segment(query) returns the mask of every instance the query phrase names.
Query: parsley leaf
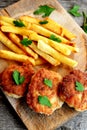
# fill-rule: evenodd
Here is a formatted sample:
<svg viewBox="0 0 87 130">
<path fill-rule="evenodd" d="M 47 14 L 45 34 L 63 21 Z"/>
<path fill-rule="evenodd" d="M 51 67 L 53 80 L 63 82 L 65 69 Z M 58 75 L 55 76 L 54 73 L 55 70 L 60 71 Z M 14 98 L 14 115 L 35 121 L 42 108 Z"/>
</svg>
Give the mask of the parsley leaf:
<svg viewBox="0 0 87 130">
<path fill-rule="evenodd" d="M 17 85 L 19 85 L 19 80 L 20 74 L 16 69 L 13 73 L 13 75 L 12 75 L 14 80 Z"/>
<path fill-rule="evenodd" d="M 46 20 L 42 20 L 44 21 L 40 21 L 39 24 L 47 24 L 49 22 Z"/>
<path fill-rule="evenodd" d="M 14 70 L 12 75 L 14 82 L 15 80 L 16 85 L 19 85 L 23 83 L 25 79 L 24 76 L 20 76 L 20 72 L 16 70 L 15 71 Z"/>
<path fill-rule="evenodd" d="M 25 46 L 31 45 L 32 44 L 32 40 L 27 39 L 29 38 L 24 38 L 23 41 L 22 39 L 20 43 Z"/>
<path fill-rule="evenodd" d="M 83 86 L 80 82 L 76 81 L 75 86 L 76 86 L 76 90 L 78 91 L 82 91 L 80 92 L 84 91 L 84 87 Z"/>
<path fill-rule="evenodd" d="M 82 27 L 85 32 L 87 33 L 87 16 L 83 11 L 82 15 L 83 13 L 83 23 Z"/>
<path fill-rule="evenodd" d="M 36 15 L 38 15 L 42 14 L 42 17 L 46 17 L 50 15 L 55 9 L 55 8 L 50 7 L 47 5 L 40 5 L 38 9 L 34 11 L 35 16 Z"/>
<path fill-rule="evenodd" d="M 25 79 L 24 76 L 21 76 L 19 80 L 19 84 L 22 84 L 23 83 Z"/>
<path fill-rule="evenodd" d="M 57 42 L 62 42 L 61 39 L 52 34 L 53 35 L 50 35 L 49 39 L 50 39 Z"/>
<path fill-rule="evenodd" d="M 20 20 L 14 20 L 13 23 L 15 26 L 20 27 L 25 27 L 24 23 Z"/>
<path fill-rule="evenodd" d="M 80 14 L 82 13 L 78 12 L 80 7 L 79 5 L 75 5 L 69 10 L 68 11 L 69 13 L 76 17 L 80 17 L 82 15 Z"/>
<path fill-rule="evenodd" d="M 52 88 L 52 80 L 47 79 L 46 77 L 44 80 L 44 84 L 51 88 Z"/>
<path fill-rule="evenodd" d="M 38 96 L 38 99 L 39 103 L 45 106 L 51 107 L 52 105 L 49 100 L 47 96 Z"/>
</svg>

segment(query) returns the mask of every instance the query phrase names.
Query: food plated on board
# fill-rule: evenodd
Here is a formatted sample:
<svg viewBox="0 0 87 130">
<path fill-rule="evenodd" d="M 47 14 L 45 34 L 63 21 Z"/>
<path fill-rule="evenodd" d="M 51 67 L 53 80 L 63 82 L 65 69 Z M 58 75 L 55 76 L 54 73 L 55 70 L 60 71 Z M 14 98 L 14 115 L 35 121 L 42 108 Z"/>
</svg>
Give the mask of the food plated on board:
<svg viewBox="0 0 87 130">
<path fill-rule="evenodd" d="M 62 100 L 59 98 L 58 93 L 58 86 L 62 79 L 61 75 L 53 71 L 45 69 L 46 68 L 42 68 L 38 70 L 33 76 L 31 80 L 31 82 L 28 87 L 27 99 L 27 103 L 29 107 L 33 109 L 35 111 L 39 113 L 45 114 L 49 115 L 53 113 L 53 111 L 54 111 L 59 108 L 61 108 L 61 107 L 63 104 Z"/>
<path fill-rule="evenodd" d="M 50 18 L 49 19 L 49 14 L 55 9 L 47 5 L 42 5 L 44 6 L 39 6 L 39 7 L 35 12 L 34 10 L 34 15 L 38 15 L 42 9 L 47 8 L 48 11 L 50 8 L 50 13 L 44 12 L 43 18 L 36 18 L 32 16 L 24 15 L 21 16 L 16 19 L 16 18 L 9 17 L 5 16 L 0 16 L 0 42 L 8 48 L 4 49 L 0 48 L 0 58 L 15 62 L 16 63 L 11 62 L 6 69 L 5 67 L 4 71 L 1 74 L 1 83 L 0 83 L 4 92 L 10 96 L 14 97 L 15 98 L 19 98 L 24 96 L 24 99 L 30 108 L 39 113 L 42 113 L 48 115 L 52 114 L 55 110 L 61 108 L 63 104 L 64 101 L 72 107 L 75 107 L 75 109 L 80 111 L 82 110 L 86 110 L 87 108 L 87 100 L 83 99 L 86 92 L 85 87 L 86 89 L 87 79 L 86 81 L 87 74 L 86 76 L 85 72 L 80 72 L 79 70 L 75 70 L 75 67 L 78 66 L 78 61 L 73 58 L 73 54 L 74 56 L 80 52 L 80 48 L 78 48 L 77 43 L 73 41 L 78 37 L 76 35 L 67 29 Z M 65 82 L 66 77 L 71 77 L 72 72 L 68 73 L 68 76 L 64 76 L 60 74 L 56 68 L 68 68 L 70 71 L 73 70 L 73 89 L 71 84 L 70 83 L 72 84 L 71 79 L 68 86 L 68 81 L 66 81 L 66 86 L 62 86 Z M 75 106 L 77 105 L 72 103 L 75 101 L 73 100 L 77 101 L 77 98 L 80 98 L 80 100 L 85 100 L 82 105 L 86 104 L 84 105 L 86 106 L 81 109 Z M 78 78 L 77 77 L 82 74 L 83 76 L 83 80 L 84 82 Z M 74 91 L 74 96 L 73 96 L 68 99 L 67 95 L 73 94 Z M 76 88 L 81 88 L 83 85 L 83 91 L 80 91 Z M 71 103 L 68 103 L 67 99 L 71 101 Z M 77 76 L 74 72 L 78 72 Z M 81 105 L 82 101 L 78 104 Z M 26 101 L 25 99 L 26 96 Z"/>
<path fill-rule="evenodd" d="M 58 94 L 61 100 L 67 103 L 70 107 L 74 107 L 76 109 L 74 110 L 81 111 L 87 110 L 87 73 L 85 73 L 79 70 L 74 70 L 69 73 L 71 74 L 69 74 L 64 77 L 63 78 L 63 79 L 59 86 Z"/>
<path fill-rule="evenodd" d="M 27 85 L 30 83 L 31 77 L 34 73 L 34 70 L 31 64 L 28 64 L 24 63 L 20 65 L 12 64 L 10 65 L 2 72 L 1 76 L 2 74 L 1 79 L 1 84 L 3 87 L 4 92 L 9 96 L 16 98 L 20 98 L 23 97 L 27 89 Z"/>
</svg>

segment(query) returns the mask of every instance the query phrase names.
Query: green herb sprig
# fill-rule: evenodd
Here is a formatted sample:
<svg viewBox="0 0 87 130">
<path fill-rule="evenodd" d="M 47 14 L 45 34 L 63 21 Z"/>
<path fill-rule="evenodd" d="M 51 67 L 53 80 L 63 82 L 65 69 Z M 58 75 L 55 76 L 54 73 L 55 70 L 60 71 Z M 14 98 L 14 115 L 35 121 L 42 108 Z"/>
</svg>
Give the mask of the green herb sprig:
<svg viewBox="0 0 87 130">
<path fill-rule="evenodd" d="M 24 76 L 20 76 L 20 72 L 17 70 L 13 71 L 13 72 L 12 76 L 14 81 L 16 84 L 17 85 L 19 85 L 23 83 L 25 79 Z"/>
<path fill-rule="evenodd" d="M 81 15 L 81 13 L 79 11 L 80 6 L 79 5 L 75 5 L 69 10 L 68 11 L 69 13 L 76 17 L 80 17 Z"/>
<path fill-rule="evenodd" d="M 76 81 L 75 84 L 76 90 L 81 92 L 84 91 L 84 87 L 80 82 Z"/>
<path fill-rule="evenodd" d="M 47 79 L 46 77 L 44 80 L 44 84 L 51 88 L 52 88 L 52 80 Z"/>
<path fill-rule="evenodd" d="M 83 13 L 82 11 L 83 17 L 83 23 L 82 27 L 85 32 L 87 33 L 87 16 L 84 11 Z"/>
<path fill-rule="evenodd" d="M 15 26 L 20 27 L 25 27 L 25 24 L 20 20 L 14 20 L 13 23 Z"/>
<path fill-rule="evenodd" d="M 21 44 L 25 46 L 31 45 L 32 44 L 32 40 L 27 39 L 29 38 L 25 38 L 19 42 L 21 43 Z"/>
<path fill-rule="evenodd" d="M 32 14 L 37 15 L 42 15 L 42 17 L 47 17 L 56 9 L 52 7 L 50 7 L 47 5 L 40 5 L 38 9 L 34 11 L 34 13 Z"/>
<path fill-rule="evenodd" d="M 54 34 L 50 35 L 49 39 L 54 40 L 52 41 L 60 42 L 58 43 L 62 42 L 62 40 L 54 35 L 52 35 Z"/>
<path fill-rule="evenodd" d="M 38 102 L 42 105 L 50 107 L 53 105 L 50 103 L 50 101 L 47 96 L 38 96 Z"/>
<path fill-rule="evenodd" d="M 49 22 L 46 20 L 42 20 L 44 21 L 40 21 L 39 24 L 44 25 L 42 24 L 47 24 Z"/>
</svg>

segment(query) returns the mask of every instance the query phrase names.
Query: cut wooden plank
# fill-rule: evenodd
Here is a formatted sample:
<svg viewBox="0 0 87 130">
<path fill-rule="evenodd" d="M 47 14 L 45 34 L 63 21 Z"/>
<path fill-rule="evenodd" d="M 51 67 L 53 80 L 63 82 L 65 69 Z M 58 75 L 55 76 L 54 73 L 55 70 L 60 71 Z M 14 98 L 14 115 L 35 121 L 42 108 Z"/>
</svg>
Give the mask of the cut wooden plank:
<svg viewBox="0 0 87 130">
<path fill-rule="evenodd" d="M 53 0 L 26 0 L 26 3 L 25 0 L 22 0 L 18 2 L 17 3 L 6 8 L 0 12 L 0 15 L 8 15 L 13 17 L 17 17 L 24 14 L 32 15 L 32 12 L 40 5 L 42 5 L 47 4 L 52 6 L 56 8 L 57 11 L 54 11 L 51 15 L 50 17 L 57 22 L 68 29 L 76 35 L 77 37 L 75 40 L 75 41 L 77 45 L 80 49 L 80 51 L 79 53 L 72 56 L 72 58 L 73 58 L 78 61 L 78 65 L 76 68 L 81 70 L 84 71 L 85 71 L 86 67 L 86 49 L 87 37 L 85 33 L 82 30 L 69 15 L 57 1 L 55 0 L 51 1 Z M 55 111 L 51 116 L 47 116 L 35 113 L 33 110 L 29 109 L 26 103 L 25 104 L 25 99 L 16 100 L 16 99 L 11 98 L 7 96 L 6 96 L 13 107 L 18 114 L 20 118 L 21 118 L 25 125 L 29 130 L 53 130 L 64 123 L 69 120 L 73 117 L 79 113 L 75 111 L 76 110 L 70 108 L 66 105 L 65 105 L 60 109 Z M 51 67 L 51 69 L 59 72 L 63 75 L 64 75 L 70 71 L 71 69 L 67 67 L 63 69 L 62 66 L 58 68 Z M 3 60 L 5 61 L 0 60 L 0 63 L 4 64 L 4 67 L 1 67 L 1 64 L 0 65 L 1 69 L 0 68 L 0 72 L 3 71 L 8 64 L 7 61 Z M 3 45 L 2 48 L 4 47 Z M 6 62 L 4 63 L 2 62 Z"/>
</svg>

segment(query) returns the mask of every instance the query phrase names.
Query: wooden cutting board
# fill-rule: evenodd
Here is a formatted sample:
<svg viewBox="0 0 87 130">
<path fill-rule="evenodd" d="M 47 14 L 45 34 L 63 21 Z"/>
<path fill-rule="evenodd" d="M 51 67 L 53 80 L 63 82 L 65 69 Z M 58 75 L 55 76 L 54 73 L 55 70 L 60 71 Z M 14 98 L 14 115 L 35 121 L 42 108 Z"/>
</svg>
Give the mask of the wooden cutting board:
<svg viewBox="0 0 87 130">
<path fill-rule="evenodd" d="M 74 42 L 76 42 L 77 46 L 80 48 L 80 52 L 79 53 L 72 56 L 74 59 L 78 61 L 78 65 L 76 68 L 81 70 L 84 71 L 86 70 L 86 49 L 87 37 L 85 33 L 83 31 L 65 10 L 57 1 L 58 0 L 22 0 L 18 2 L 17 3 L 10 6 L 0 11 L 0 15 L 5 15 L 15 17 L 17 17 L 21 15 L 26 14 L 30 15 L 39 5 L 43 5 L 45 4 L 50 5 L 56 8 L 56 11 L 53 12 L 50 17 L 60 24 L 68 29 L 75 34 L 76 34 L 77 37 Z M 30 130 L 53 130 L 61 125 L 72 118 L 73 117 L 79 113 L 75 111 L 76 110 L 69 108 L 65 103 L 61 109 L 57 110 L 50 116 L 43 115 L 35 113 L 35 112 L 28 108 L 27 104 L 26 104 L 24 99 L 14 99 L 7 96 L 6 96 L 8 100 L 11 104 L 21 119 L 24 123 L 26 127 Z M 4 60 L 1 59 L 0 62 L 0 72 L 2 72 L 8 64 L 8 62 Z M 0 43 L 0 48 L 2 48 L 2 46 Z M 60 70 L 62 69 L 58 68 L 59 71 L 62 71 Z M 65 72 L 65 74 L 67 70 L 68 72 L 68 69 L 66 69 Z"/>
</svg>

